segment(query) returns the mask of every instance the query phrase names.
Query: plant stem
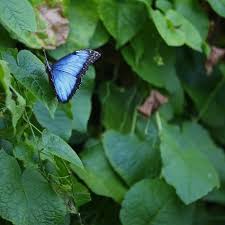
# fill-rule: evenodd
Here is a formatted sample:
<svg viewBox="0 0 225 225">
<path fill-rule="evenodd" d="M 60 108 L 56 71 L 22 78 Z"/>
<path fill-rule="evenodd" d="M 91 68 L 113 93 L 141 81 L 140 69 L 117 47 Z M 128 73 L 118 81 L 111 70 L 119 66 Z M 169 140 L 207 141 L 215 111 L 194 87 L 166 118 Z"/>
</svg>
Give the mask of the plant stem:
<svg viewBox="0 0 225 225">
<path fill-rule="evenodd" d="M 137 114 L 138 116 L 137 109 L 135 108 L 132 120 L 131 132 L 132 136 L 135 132 L 135 130 L 137 119 Z"/>
<path fill-rule="evenodd" d="M 156 121 L 159 132 L 160 134 L 162 130 L 162 124 L 161 119 L 159 113 L 160 112 L 156 112 Z"/>
</svg>

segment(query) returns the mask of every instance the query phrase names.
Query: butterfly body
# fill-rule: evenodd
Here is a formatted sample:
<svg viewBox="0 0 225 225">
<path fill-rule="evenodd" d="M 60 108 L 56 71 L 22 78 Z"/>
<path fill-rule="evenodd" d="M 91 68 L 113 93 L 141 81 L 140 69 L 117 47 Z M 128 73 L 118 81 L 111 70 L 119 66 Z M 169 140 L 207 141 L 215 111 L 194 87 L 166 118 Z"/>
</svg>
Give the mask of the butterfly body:
<svg viewBox="0 0 225 225">
<path fill-rule="evenodd" d="M 89 65 L 94 63 L 100 56 L 100 55 L 101 54 L 96 51 L 87 49 L 83 49 L 85 50 L 76 51 L 62 58 L 55 63 L 51 65 L 49 64 L 47 60 L 46 61 L 47 70 L 49 77 L 49 79 L 51 83 L 54 88 L 58 101 L 64 103 L 68 102 L 75 93 L 77 89 L 78 89 L 81 82 L 81 79 L 88 69 Z"/>
</svg>

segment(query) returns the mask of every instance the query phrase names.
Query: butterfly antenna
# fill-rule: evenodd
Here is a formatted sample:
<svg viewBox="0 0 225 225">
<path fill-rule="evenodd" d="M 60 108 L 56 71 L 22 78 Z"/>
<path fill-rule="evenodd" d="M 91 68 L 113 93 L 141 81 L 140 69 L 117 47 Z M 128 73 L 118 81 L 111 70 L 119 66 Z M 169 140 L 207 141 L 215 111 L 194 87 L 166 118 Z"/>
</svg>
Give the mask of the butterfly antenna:
<svg viewBox="0 0 225 225">
<path fill-rule="evenodd" d="M 44 48 L 42 49 L 44 54 L 46 66 L 47 66 L 48 70 L 51 70 L 51 67 L 48 61 L 45 49 Z"/>
</svg>

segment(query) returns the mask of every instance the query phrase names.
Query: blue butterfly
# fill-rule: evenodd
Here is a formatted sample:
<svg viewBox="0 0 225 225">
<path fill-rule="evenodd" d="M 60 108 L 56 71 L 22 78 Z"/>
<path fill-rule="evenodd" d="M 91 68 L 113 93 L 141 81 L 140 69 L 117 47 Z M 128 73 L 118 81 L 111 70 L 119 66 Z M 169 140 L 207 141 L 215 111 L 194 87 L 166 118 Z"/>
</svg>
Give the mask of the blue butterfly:
<svg viewBox="0 0 225 225">
<path fill-rule="evenodd" d="M 46 68 L 49 76 L 49 79 L 51 83 L 54 88 L 58 101 L 64 103 L 68 102 L 72 97 L 75 93 L 77 89 L 78 89 L 81 82 L 81 77 L 85 74 L 88 69 L 89 65 L 94 63 L 101 55 L 99 52 L 93 50 L 85 49 L 83 50 L 79 50 L 67 55 L 60 59 L 55 63 L 51 65 L 49 64 L 45 53 L 46 64 Z"/>
</svg>

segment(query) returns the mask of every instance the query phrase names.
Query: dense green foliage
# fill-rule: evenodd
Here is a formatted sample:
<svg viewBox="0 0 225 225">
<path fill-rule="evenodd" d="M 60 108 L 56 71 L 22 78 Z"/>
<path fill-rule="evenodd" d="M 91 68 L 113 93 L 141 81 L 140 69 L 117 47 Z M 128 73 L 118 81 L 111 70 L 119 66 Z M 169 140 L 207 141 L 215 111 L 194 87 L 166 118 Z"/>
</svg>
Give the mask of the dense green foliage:
<svg viewBox="0 0 225 225">
<path fill-rule="evenodd" d="M 161 225 L 213 225 L 225 224 L 225 68 L 223 61 L 225 42 L 224 24 L 225 10 L 225 0 L 29 0 L 1 0 L 0 5 L 0 189 L 0 224 L 31 225 Z M 52 62 L 69 53 L 81 48 L 94 48 L 103 55 L 95 65 L 91 66 L 83 78 L 81 86 L 69 103 L 65 104 L 58 103 L 45 71 L 44 59 L 41 48 L 47 49 L 48 59 Z M 152 115 L 146 116 L 138 110 L 153 90 L 168 100 L 159 103 Z"/>
</svg>

